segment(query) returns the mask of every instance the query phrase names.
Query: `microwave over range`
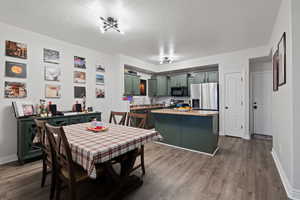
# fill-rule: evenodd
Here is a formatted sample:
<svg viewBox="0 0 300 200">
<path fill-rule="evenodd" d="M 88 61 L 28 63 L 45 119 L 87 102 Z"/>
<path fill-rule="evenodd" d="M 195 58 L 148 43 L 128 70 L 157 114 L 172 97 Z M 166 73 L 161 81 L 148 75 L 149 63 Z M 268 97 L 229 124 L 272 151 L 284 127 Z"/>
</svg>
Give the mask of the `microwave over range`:
<svg viewBox="0 0 300 200">
<path fill-rule="evenodd" d="M 186 87 L 172 87 L 171 90 L 171 96 L 178 97 L 183 96 L 181 97 L 185 96 L 188 96 L 188 88 Z"/>
</svg>

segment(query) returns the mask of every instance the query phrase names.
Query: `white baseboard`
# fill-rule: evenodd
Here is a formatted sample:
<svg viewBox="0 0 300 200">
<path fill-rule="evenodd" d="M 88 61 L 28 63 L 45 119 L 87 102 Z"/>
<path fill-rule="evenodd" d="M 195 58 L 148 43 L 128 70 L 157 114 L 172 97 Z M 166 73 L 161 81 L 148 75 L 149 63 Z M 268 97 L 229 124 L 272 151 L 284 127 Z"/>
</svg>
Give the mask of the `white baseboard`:
<svg viewBox="0 0 300 200">
<path fill-rule="evenodd" d="M 0 165 L 1 165 L 11 162 L 18 160 L 17 155 L 9 155 L 11 156 L 1 157 L 0 158 Z"/>
<path fill-rule="evenodd" d="M 274 149 L 273 148 L 271 153 L 276 166 L 280 176 L 282 182 L 289 199 L 294 200 L 300 200 L 300 190 L 298 189 L 293 188 L 288 179 L 285 172 L 284 171 L 282 166 Z"/>
</svg>

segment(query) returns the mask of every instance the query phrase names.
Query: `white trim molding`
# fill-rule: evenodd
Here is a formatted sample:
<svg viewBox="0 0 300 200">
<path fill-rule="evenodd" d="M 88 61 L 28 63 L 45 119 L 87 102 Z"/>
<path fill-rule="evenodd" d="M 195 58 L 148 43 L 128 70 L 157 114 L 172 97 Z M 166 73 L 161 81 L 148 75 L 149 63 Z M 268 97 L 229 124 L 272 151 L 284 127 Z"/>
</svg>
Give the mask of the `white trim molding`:
<svg viewBox="0 0 300 200">
<path fill-rule="evenodd" d="M 276 166 L 280 176 L 282 182 L 289 199 L 294 200 L 300 200 L 300 190 L 298 189 L 293 188 L 286 175 L 275 151 L 273 148 L 271 153 Z"/>
<path fill-rule="evenodd" d="M 8 155 L 10 156 L 0 157 L 0 165 L 1 165 L 12 162 L 18 160 L 18 159 L 17 155 Z"/>
</svg>

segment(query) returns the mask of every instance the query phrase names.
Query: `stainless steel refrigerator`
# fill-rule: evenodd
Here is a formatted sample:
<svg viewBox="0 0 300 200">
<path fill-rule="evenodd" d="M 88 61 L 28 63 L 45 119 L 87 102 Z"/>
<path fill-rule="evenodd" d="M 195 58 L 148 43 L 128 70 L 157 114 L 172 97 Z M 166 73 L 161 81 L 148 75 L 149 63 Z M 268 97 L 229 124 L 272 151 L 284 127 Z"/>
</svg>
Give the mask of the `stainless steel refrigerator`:
<svg viewBox="0 0 300 200">
<path fill-rule="evenodd" d="M 204 83 L 200 84 L 191 84 L 191 101 L 192 107 L 193 109 L 206 110 L 219 110 L 219 100 L 218 98 L 219 94 L 218 87 L 218 83 Z"/>
</svg>

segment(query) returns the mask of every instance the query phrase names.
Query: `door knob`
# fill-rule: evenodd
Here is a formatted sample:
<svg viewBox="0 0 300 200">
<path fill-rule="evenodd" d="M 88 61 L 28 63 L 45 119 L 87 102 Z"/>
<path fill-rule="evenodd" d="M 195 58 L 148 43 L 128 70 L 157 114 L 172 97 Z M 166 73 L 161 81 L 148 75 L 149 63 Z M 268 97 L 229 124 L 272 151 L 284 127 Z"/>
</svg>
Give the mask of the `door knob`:
<svg viewBox="0 0 300 200">
<path fill-rule="evenodd" d="M 228 106 L 225 106 L 225 109 L 228 109 Z"/>
<path fill-rule="evenodd" d="M 257 105 L 254 105 L 253 108 L 256 109 L 257 109 Z"/>
</svg>

